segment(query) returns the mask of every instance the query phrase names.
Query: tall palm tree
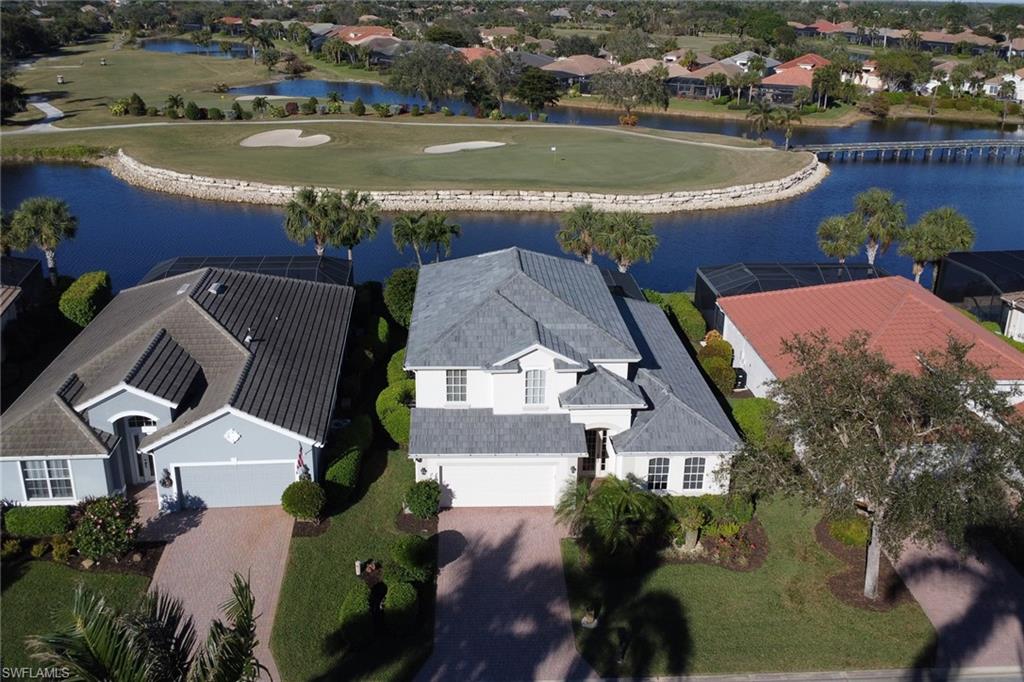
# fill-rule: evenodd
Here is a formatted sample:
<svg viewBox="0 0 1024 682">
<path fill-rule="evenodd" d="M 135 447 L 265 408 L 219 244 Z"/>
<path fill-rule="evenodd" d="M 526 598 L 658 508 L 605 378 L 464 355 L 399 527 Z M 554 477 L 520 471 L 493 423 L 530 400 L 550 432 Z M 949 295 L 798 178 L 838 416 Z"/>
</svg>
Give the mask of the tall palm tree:
<svg viewBox="0 0 1024 682">
<path fill-rule="evenodd" d="M 423 262 L 420 249 L 423 242 L 423 224 L 426 218 L 426 212 L 406 213 L 398 217 L 392 225 L 392 237 L 396 248 L 401 253 L 408 247 L 412 248 L 415 254 L 418 265 L 422 266 Z"/>
<path fill-rule="evenodd" d="M 424 224 L 423 243 L 435 245 L 435 262 L 439 262 L 443 250 L 446 257 L 451 254 L 452 239 L 461 235 L 461 226 L 456 223 L 449 222 L 446 214 L 436 212 L 428 215 Z"/>
<path fill-rule="evenodd" d="M 11 217 L 6 245 L 17 250 L 24 250 L 34 245 L 41 249 L 45 255 L 51 283 L 56 287 L 57 277 L 56 249 L 63 240 L 74 238 L 77 231 L 78 220 L 70 211 L 68 204 L 61 200 L 49 197 L 33 197 L 23 201 Z"/>
<path fill-rule="evenodd" d="M 180 600 L 153 591 L 131 609 L 120 610 L 106 603 L 103 598 L 89 592 L 79 585 L 72 600 L 70 619 L 56 632 L 27 638 L 27 643 L 34 659 L 47 666 L 67 670 L 70 674 L 67 678 L 91 682 L 166 682 L 228 680 L 242 682 L 253 682 L 267 670 L 256 658 L 255 601 L 247 580 L 235 573 L 231 598 L 221 606 L 229 623 L 213 620 L 206 641 L 196 649 L 196 635 L 193 620 L 185 614 Z"/>
<path fill-rule="evenodd" d="M 791 138 L 794 131 L 794 126 L 803 120 L 797 108 L 790 106 L 784 106 L 782 107 L 777 107 L 774 112 L 774 124 L 784 129 L 785 139 L 785 149 L 789 151 Z"/>
<path fill-rule="evenodd" d="M 601 229 L 606 216 L 604 212 L 595 210 L 591 204 L 575 205 L 571 211 L 562 217 L 560 230 L 556 234 L 556 239 L 564 252 L 580 256 L 588 264 L 592 263 L 597 236 Z"/>
<path fill-rule="evenodd" d="M 1008 106 L 1010 102 L 1014 97 L 1016 93 L 1016 83 L 1012 80 L 1005 80 L 999 85 L 998 96 L 1003 100 L 1003 104 L 1001 116 L 1001 123 L 1005 124 L 1005 120 L 1008 113 Z"/>
<path fill-rule="evenodd" d="M 245 34 L 242 39 L 242 42 L 250 46 L 254 66 L 257 62 L 257 54 L 259 50 L 264 50 L 273 47 L 273 39 L 260 27 L 247 23 L 244 27 Z"/>
<path fill-rule="evenodd" d="M 940 207 L 924 214 L 915 225 L 905 231 L 900 251 L 914 261 L 913 271 L 915 282 L 919 283 L 926 264 L 931 263 L 936 270 L 939 261 L 953 251 L 972 249 L 975 239 L 975 232 L 968 219 L 952 207 Z"/>
<path fill-rule="evenodd" d="M 637 212 L 609 213 L 607 219 L 602 221 L 595 243 L 598 251 L 608 255 L 618 266 L 619 271 L 625 273 L 632 264 L 641 260 L 649 262 L 658 245 L 658 237 L 654 235 L 651 221 L 644 215 Z"/>
<path fill-rule="evenodd" d="M 342 214 L 341 228 L 336 241 L 338 245 L 347 247 L 349 260 L 353 261 L 353 248 L 366 239 L 372 239 L 376 234 L 380 220 L 380 207 L 370 194 L 349 190 L 340 199 L 339 204 Z"/>
<path fill-rule="evenodd" d="M 762 137 L 764 132 L 774 123 L 775 117 L 775 107 L 766 99 L 761 99 L 754 103 L 747 113 L 746 118 L 751 121 L 752 129 L 759 140 Z"/>
<path fill-rule="evenodd" d="M 301 246 L 312 239 L 316 255 L 323 256 L 326 247 L 331 240 L 332 230 L 336 230 L 338 222 L 329 220 L 328 209 L 329 198 L 312 187 L 304 187 L 296 192 L 285 208 L 285 231 L 288 238 Z"/>
<path fill-rule="evenodd" d="M 845 216 L 832 216 L 821 222 L 817 231 L 818 244 L 821 251 L 827 256 L 837 259 L 841 265 L 845 262 L 846 258 L 857 255 L 865 238 L 865 232 L 859 220 L 850 214 Z"/>
<path fill-rule="evenodd" d="M 873 265 L 880 249 L 884 253 L 901 235 L 906 226 L 906 215 L 904 203 L 895 201 L 893 192 L 874 187 L 855 196 L 855 212 L 865 229 L 867 238 L 866 251 L 868 263 Z"/>
</svg>

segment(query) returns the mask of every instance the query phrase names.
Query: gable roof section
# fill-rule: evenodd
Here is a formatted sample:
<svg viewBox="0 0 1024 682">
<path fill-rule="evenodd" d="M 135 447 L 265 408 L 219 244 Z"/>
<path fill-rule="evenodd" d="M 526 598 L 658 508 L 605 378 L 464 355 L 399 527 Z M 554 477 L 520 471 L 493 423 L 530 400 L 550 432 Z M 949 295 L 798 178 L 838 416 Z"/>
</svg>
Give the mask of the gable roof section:
<svg viewBox="0 0 1024 682">
<path fill-rule="evenodd" d="M 575 76 L 591 76 L 615 68 L 615 65 L 607 60 L 589 55 L 573 55 L 555 61 L 541 68 L 547 71 L 559 72 Z"/>
<path fill-rule="evenodd" d="M 582 376 L 574 387 L 560 394 L 559 399 L 560 406 L 572 409 L 606 407 L 643 409 L 648 406 L 642 393 L 636 385 L 602 367 L 598 366 L 592 371 Z"/>
<path fill-rule="evenodd" d="M 201 372 L 200 366 L 171 336 L 165 328 L 160 328 L 149 345 L 126 376 L 124 382 L 128 385 L 176 404 L 180 404 L 195 379 Z"/>
<path fill-rule="evenodd" d="M 33 275 L 37 277 L 41 277 L 41 266 L 40 261 L 34 258 L 28 258 L 12 256 L 0 256 L 0 284 L 7 286 L 21 287 L 22 285 L 29 276 Z"/>
<path fill-rule="evenodd" d="M 775 70 L 780 71 L 794 68 L 813 69 L 825 66 L 830 65 L 831 61 L 815 53 L 807 53 L 791 60 L 777 65 Z"/>
<path fill-rule="evenodd" d="M 918 357 L 921 352 L 945 349 L 949 335 L 974 345 L 969 357 L 974 361 L 990 368 L 993 378 L 999 380 L 1024 380 L 1024 355 L 919 285 L 901 277 L 873 279 L 719 298 L 718 304 L 776 376 L 780 379 L 790 375 L 794 368 L 789 357 L 782 353 L 782 341 L 797 335 L 825 330 L 834 341 L 840 341 L 859 329 L 870 334 L 870 347 L 881 352 L 898 371 L 919 372 L 921 367 Z"/>
</svg>

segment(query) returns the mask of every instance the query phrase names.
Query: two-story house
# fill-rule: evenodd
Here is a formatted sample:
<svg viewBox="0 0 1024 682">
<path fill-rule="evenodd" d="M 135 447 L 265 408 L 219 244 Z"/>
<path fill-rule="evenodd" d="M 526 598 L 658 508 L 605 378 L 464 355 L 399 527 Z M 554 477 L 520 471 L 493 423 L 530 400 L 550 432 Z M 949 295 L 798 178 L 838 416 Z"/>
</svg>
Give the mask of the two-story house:
<svg viewBox="0 0 1024 682">
<path fill-rule="evenodd" d="M 568 480 L 635 475 L 654 491 L 692 495 L 724 492 L 729 485 L 723 466 L 738 445 L 738 433 L 661 308 L 646 302 L 631 276 L 606 272 L 594 265 L 515 248 L 425 266 L 420 270 L 405 366 L 416 375 L 416 406 L 412 411 L 409 457 L 415 461 L 417 480 L 436 479 L 443 485 L 445 506 L 551 506 Z"/>
</svg>

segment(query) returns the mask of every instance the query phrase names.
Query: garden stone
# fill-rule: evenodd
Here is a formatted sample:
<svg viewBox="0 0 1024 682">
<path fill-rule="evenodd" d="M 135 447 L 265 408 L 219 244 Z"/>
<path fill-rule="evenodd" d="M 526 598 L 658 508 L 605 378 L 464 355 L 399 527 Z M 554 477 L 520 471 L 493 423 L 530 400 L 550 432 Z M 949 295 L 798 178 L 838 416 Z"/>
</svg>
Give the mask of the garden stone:
<svg viewBox="0 0 1024 682">
<path fill-rule="evenodd" d="M 96 564 L 93 560 L 86 558 L 81 563 L 81 567 L 86 570 L 90 569 Z"/>
</svg>

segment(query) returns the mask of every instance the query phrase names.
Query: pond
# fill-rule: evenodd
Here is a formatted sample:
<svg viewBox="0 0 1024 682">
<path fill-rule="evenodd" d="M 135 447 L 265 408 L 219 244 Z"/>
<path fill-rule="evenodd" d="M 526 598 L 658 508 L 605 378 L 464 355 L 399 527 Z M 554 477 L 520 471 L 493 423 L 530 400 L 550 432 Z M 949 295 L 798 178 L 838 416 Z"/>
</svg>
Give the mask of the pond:
<svg viewBox="0 0 1024 682">
<path fill-rule="evenodd" d="M 178 54 L 188 54 L 227 58 L 245 59 L 251 57 L 248 47 L 240 43 L 231 42 L 231 49 L 226 52 L 221 49 L 219 40 L 213 40 L 209 46 L 203 47 L 197 45 L 188 39 L 180 38 L 153 38 L 142 41 L 142 49 L 158 52 Z"/>
</svg>

